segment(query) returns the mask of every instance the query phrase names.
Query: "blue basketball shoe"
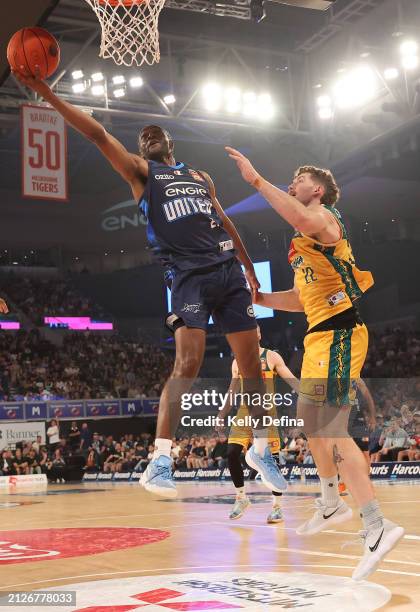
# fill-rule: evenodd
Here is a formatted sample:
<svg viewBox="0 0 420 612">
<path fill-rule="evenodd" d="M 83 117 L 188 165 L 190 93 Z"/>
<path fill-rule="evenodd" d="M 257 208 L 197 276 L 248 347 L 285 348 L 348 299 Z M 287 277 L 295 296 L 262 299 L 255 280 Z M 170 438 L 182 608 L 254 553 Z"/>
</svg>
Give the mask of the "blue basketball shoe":
<svg viewBox="0 0 420 612">
<path fill-rule="evenodd" d="M 168 498 L 173 498 L 177 497 L 177 492 L 172 473 L 172 458 L 162 455 L 151 461 L 142 475 L 139 483 L 148 491 L 160 496 Z"/>
<path fill-rule="evenodd" d="M 269 448 L 267 446 L 263 458 L 256 452 L 253 444 L 247 452 L 245 458 L 247 464 L 261 475 L 261 479 L 264 485 L 272 491 L 273 490 L 277 492 L 284 492 L 287 488 L 287 482 L 281 473 L 275 461 Z"/>
</svg>

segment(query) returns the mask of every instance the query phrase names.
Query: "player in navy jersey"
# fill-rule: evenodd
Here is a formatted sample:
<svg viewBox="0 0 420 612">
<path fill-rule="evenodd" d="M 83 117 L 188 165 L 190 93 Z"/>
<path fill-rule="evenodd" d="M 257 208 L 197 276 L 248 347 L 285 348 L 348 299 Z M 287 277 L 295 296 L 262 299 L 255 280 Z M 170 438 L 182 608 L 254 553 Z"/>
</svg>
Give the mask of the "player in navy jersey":
<svg viewBox="0 0 420 612">
<path fill-rule="evenodd" d="M 33 89 L 58 111 L 69 124 L 94 143 L 131 188 L 134 197 L 147 221 L 147 236 L 153 251 L 165 267 L 172 293 L 172 311 L 167 318 L 167 324 L 175 334 L 176 356 L 173 371 L 163 390 L 160 401 L 154 456 L 142 478 L 142 484 L 148 490 L 167 497 L 176 497 L 176 490 L 172 479 L 171 442 L 179 422 L 182 394 L 188 392 L 200 369 L 204 354 L 207 324 L 210 314 L 223 330 L 235 356 L 247 393 L 264 393 L 255 317 L 252 305 L 251 291 L 255 296 L 259 286 L 253 265 L 233 224 L 225 214 L 217 199 L 213 183 L 208 174 L 182 163 L 177 163 L 174 157 L 174 144 L 169 134 L 159 126 L 151 125 L 142 128 L 139 139 L 140 155 L 131 153 L 97 121 L 82 111 L 57 97 L 43 80 L 19 72 L 14 75 L 25 85 Z M 254 430 L 253 461 L 262 475 L 267 487 L 280 492 L 286 488 L 286 482 L 275 465 L 268 447 L 268 433 L 259 419 L 258 429 Z M 261 401 L 251 407 L 252 417 L 262 416 L 264 412 Z M 244 264 L 246 279 L 242 272 L 238 258 Z M 247 289 L 246 278 L 251 290 Z"/>
</svg>

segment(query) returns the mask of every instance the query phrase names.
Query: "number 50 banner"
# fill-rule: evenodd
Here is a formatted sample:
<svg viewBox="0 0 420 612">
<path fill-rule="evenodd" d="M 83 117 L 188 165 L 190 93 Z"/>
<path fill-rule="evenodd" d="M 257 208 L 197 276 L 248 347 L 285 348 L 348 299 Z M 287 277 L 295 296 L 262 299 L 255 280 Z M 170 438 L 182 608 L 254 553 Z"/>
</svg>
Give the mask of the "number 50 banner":
<svg viewBox="0 0 420 612">
<path fill-rule="evenodd" d="M 66 201 L 68 197 L 67 180 L 67 153 L 66 126 L 64 120 L 60 114 L 52 108 L 39 106 L 23 105 L 21 109 L 22 151 L 22 186 L 23 196 L 30 198 Z"/>
</svg>

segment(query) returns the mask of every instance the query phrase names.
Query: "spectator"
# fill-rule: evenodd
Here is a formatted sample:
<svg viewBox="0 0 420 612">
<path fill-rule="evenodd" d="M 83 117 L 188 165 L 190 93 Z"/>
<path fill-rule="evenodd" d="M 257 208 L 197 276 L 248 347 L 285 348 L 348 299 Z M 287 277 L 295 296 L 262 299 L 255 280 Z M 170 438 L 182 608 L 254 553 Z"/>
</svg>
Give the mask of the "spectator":
<svg viewBox="0 0 420 612">
<path fill-rule="evenodd" d="M 368 450 L 371 457 L 374 456 L 381 450 L 382 446 L 382 437 L 384 425 L 384 418 L 382 414 L 377 414 L 376 419 L 376 425 L 374 429 L 370 431 L 369 436 Z"/>
<path fill-rule="evenodd" d="M 33 442 L 32 447 L 35 451 L 38 455 L 39 454 L 42 443 L 42 437 L 39 435 L 38 435 L 35 442 Z"/>
<path fill-rule="evenodd" d="M 85 469 L 87 473 L 94 473 L 98 472 L 100 468 L 99 461 L 99 456 L 95 449 L 91 448 L 88 453 L 86 460 L 86 462 Z"/>
<path fill-rule="evenodd" d="M 122 448 L 121 444 L 117 443 L 113 452 L 108 455 L 103 465 L 103 469 L 105 473 L 110 472 L 114 473 L 116 472 L 120 472 L 123 463 L 125 458 Z"/>
<path fill-rule="evenodd" d="M 66 462 L 62 456 L 59 447 L 54 452 L 52 460 L 47 462 L 47 476 L 50 482 L 65 483 L 65 479 L 67 472 Z"/>
<path fill-rule="evenodd" d="M 188 457 L 186 461 L 187 469 L 196 469 L 204 467 L 204 461 L 206 457 L 206 449 L 204 439 L 200 438 L 201 439 L 195 439 Z"/>
<path fill-rule="evenodd" d="M 41 469 L 41 473 L 47 473 L 48 465 L 48 460 L 49 462 L 47 450 L 45 446 L 41 446 L 43 447 L 40 447 L 40 451 L 39 456 L 38 463 Z"/>
<path fill-rule="evenodd" d="M 83 452 L 87 452 L 92 443 L 92 435 L 90 431 L 89 432 L 88 423 L 84 422 L 81 429 L 80 434 L 80 450 Z"/>
<path fill-rule="evenodd" d="M 383 447 L 375 455 L 374 461 L 378 462 L 383 461 L 395 461 L 399 451 L 403 450 L 409 447 L 408 436 L 406 431 L 400 427 L 400 423 L 398 419 L 394 418 L 388 427 L 384 430 L 379 443 Z"/>
<path fill-rule="evenodd" d="M 134 471 L 139 472 L 143 472 L 146 468 L 149 462 L 148 457 L 148 452 L 141 444 L 137 444 L 134 457 L 137 462 L 134 468 Z"/>
<path fill-rule="evenodd" d="M 15 456 L 13 462 L 13 466 L 16 474 L 19 475 L 25 474 L 29 474 L 29 465 L 26 459 L 27 458 L 24 458 L 22 454 L 22 450 L 20 448 L 16 448 L 15 452 Z"/>
<path fill-rule="evenodd" d="M 56 419 L 52 419 L 49 426 L 47 430 L 47 436 L 49 445 L 49 449 L 52 454 L 58 445 L 60 440 L 58 421 Z"/>
<path fill-rule="evenodd" d="M 77 425 L 76 421 L 71 422 L 71 426 L 68 437 L 69 437 L 69 441 L 72 451 L 75 451 L 80 448 L 81 444 L 81 433 Z"/>
<path fill-rule="evenodd" d="M 39 463 L 39 458 L 36 453 L 34 449 L 31 449 L 26 457 L 27 462 L 29 467 L 29 473 L 32 474 L 41 474 L 41 467 Z"/>
<path fill-rule="evenodd" d="M 228 446 L 227 437 L 223 434 L 219 434 L 219 438 L 212 452 L 211 457 L 214 463 L 218 468 L 222 470 L 226 467 L 227 463 L 227 454 Z"/>
<path fill-rule="evenodd" d="M 11 451 L 6 449 L 1 452 L 0 471 L 1 475 L 5 476 L 14 475 L 17 473 L 15 468 Z"/>
<path fill-rule="evenodd" d="M 416 430 L 414 435 L 409 440 L 409 448 L 405 450 L 398 451 L 397 461 L 403 461 L 406 459 L 409 461 L 415 461 L 420 460 L 420 422 L 416 426 Z"/>
<path fill-rule="evenodd" d="M 101 437 L 96 431 L 93 435 L 93 439 L 91 444 L 91 448 L 99 455 L 103 452 L 103 445 Z"/>
<path fill-rule="evenodd" d="M 305 453 L 305 455 L 303 461 L 303 465 L 312 465 L 314 464 L 314 460 L 310 449 L 308 448 Z"/>
</svg>

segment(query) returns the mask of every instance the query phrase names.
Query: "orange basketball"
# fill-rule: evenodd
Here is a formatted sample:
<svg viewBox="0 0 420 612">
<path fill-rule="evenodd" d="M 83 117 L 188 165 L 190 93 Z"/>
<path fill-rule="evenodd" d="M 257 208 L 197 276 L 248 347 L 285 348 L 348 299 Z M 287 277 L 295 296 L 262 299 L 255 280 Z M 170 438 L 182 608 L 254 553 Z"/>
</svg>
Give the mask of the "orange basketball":
<svg viewBox="0 0 420 612">
<path fill-rule="evenodd" d="M 32 27 L 30 28 L 24 28 L 16 32 L 9 41 L 7 49 L 7 59 L 12 69 L 29 73 L 35 76 L 37 65 L 39 68 L 40 78 L 44 79 L 52 75 L 57 68 L 60 60 L 60 49 L 57 41 L 54 36 L 44 29 L 39 27 Z"/>
</svg>

